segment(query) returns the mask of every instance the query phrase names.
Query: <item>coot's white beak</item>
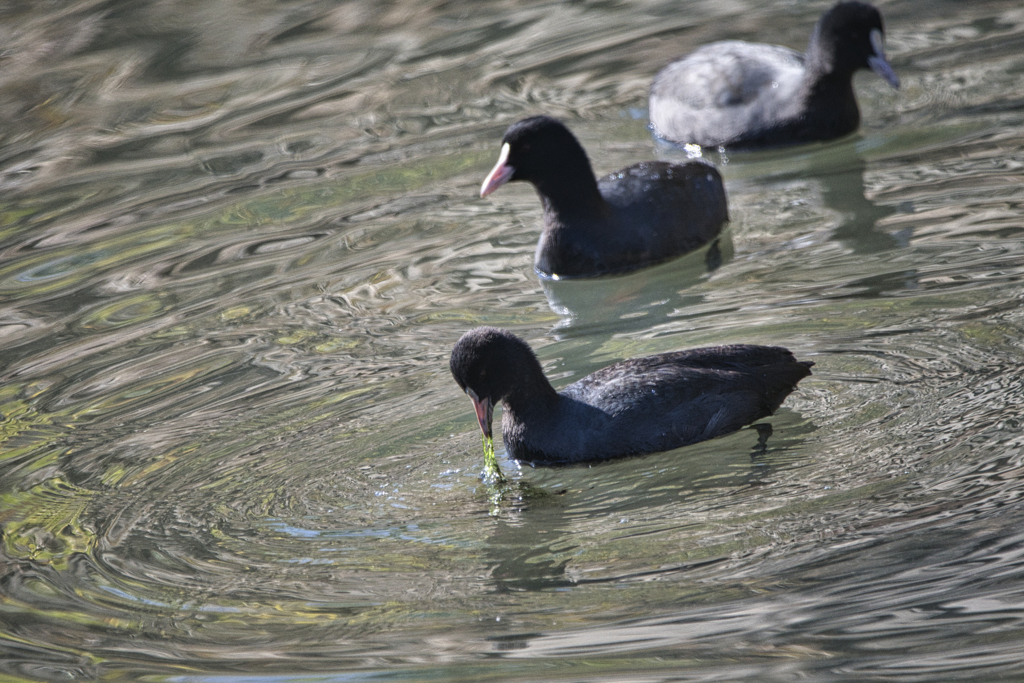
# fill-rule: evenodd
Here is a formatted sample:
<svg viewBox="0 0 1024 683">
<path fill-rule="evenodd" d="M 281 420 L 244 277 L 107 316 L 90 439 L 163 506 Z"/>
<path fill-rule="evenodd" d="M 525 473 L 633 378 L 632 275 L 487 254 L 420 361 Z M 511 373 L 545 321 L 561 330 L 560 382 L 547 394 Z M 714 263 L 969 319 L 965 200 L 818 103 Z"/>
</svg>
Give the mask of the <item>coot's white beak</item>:
<svg viewBox="0 0 1024 683">
<path fill-rule="evenodd" d="M 884 79 L 894 88 L 898 89 L 900 85 L 899 79 L 892 67 L 885 57 L 882 33 L 877 29 L 872 29 L 869 35 L 874 54 L 868 58 L 868 64 L 872 71 L 873 71 Z"/>
<path fill-rule="evenodd" d="M 501 149 L 498 162 L 484 180 L 480 192 L 480 197 L 485 197 L 507 182 L 515 172 L 515 168 L 507 164 L 508 159 L 510 152 L 510 144 L 504 143 Z"/>
<path fill-rule="evenodd" d="M 471 388 L 467 387 L 464 391 L 472 400 L 480 428 L 486 438 L 492 439 L 492 430 L 491 425 L 492 421 L 493 405 L 489 397 L 479 398 Z"/>
</svg>

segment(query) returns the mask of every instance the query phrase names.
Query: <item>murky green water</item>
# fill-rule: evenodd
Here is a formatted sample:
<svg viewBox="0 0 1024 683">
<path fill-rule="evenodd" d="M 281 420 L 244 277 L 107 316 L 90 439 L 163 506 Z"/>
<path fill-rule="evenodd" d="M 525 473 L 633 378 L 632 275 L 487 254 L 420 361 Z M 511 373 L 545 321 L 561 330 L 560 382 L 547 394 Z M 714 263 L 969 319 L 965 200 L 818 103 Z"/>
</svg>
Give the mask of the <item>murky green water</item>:
<svg viewBox="0 0 1024 683">
<path fill-rule="evenodd" d="M 1024 677 L 1024 308 L 1024 13 L 1017 2 L 883 1 L 890 56 L 905 86 L 898 93 L 868 73 L 857 77 L 864 126 L 854 138 L 782 152 L 709 156 L 725 174 L 733 218 L 711 271 L 703 253 L 624 277 L 592 282 L 540 282 L 531 269 L 541 210 L 530 187 L 511 185 L 485 201 L 475 195 L 508 123 L 530 113 L 557 114 L 579 134 L 599 172 L 680 152 L 656 147 L 646 128 L 646 87 L 660 65 L 699 43 L 733 36 L 802 46 L 824 3 L 708 2 L 106 2 L 86 0 L 1 7 L 0 104 L 6 123 L 0 135 L 0 678 L 6 681 L 124 680 L 679 681 L 1016 681 Z M 782 343 L 818 365 L 775 417 L 766 453 L 750 430 L 686 449 L 593 466 L 520 471 L 497 450 L 518 491 L 495 506 L 480 478 L 484 462 L 472 408 L 447 373 L 447 352 L 464 329 L 483 323 L 508 327 L 530 340 L 558 384 L 627 356 L 725 342 Z"/>
</svg>

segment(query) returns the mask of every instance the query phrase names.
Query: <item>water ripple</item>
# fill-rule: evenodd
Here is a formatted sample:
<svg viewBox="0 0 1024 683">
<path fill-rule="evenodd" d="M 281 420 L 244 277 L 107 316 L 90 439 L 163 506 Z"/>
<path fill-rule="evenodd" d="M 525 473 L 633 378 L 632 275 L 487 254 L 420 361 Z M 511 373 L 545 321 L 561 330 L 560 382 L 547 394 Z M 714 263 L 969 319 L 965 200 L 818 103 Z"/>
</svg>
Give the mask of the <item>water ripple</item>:
<svg viewBox="0 0 1024 683">
<path fill-rule="evenodd" d="M 483 201 L 476 194 L 509 121 L 541 111 L 567 118 L 602 174 L 644 158 L 686 155 L 653 145 L 642 114 L 649 77 L 669 59 L 702 42 L 730 36 L 802 44 L 821 7 L 652 0 L 633 4 L 288 3 L 267 7 L 228 1 L 184 12 L 173 2 L 5 10 L 0 186 L 6 190 L 0 224 L 0 368 L 0 671 L 31 680 L 137 677 L 200 678 L 319 675 L 412 680 L 740 680 L 1014 680 L 1020 673 L 1024 366 L 1020 205 L 1020 11 L 1007 3 L 963 4 L 938 15 L 916 0 L 885 4 L 889 49 L 905 86 L 897 93 L 868 77 L 856 81 L 865 125 L 856 137 L 797 150 L 708 155 L 726 178 L 732 221 L 716 248 L 637 274 L 590 283 L 538 281 L 531 264 L 543 212 L 532 189 L 513 184 Z M 497 503 L 482 481 L 479 434 L 468 402 L 451 380 L 446 357 L 462 330 L 482 323 L 505 326 L 525 336 L 558 386 L 623 357 L 728 341 L 784 344 L 817 366 L 775 416 L 765 448 L 753 429 L 677 451 L 585 467 L 520 469 L 497 451 L 515 486 Z"/>
</svg>

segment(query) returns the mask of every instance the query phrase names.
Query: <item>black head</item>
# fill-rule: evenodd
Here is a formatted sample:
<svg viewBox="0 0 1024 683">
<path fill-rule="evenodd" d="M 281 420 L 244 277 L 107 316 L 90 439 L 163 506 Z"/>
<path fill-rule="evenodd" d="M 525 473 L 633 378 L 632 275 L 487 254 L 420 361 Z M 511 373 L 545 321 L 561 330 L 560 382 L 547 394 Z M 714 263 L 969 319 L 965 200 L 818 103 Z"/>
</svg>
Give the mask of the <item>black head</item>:
<svg viewBox="0 0 1024 683">
<path fill-rule="evenodd" d="M 596 185 L 591 167 L 585 152 L 575 136 L 558 120 L 547 116 L 536 116 L 521 120 L 509 127 L 504 136 L 499 160 L 483 182 L 481 196 L 486 196 L 510 180 L 524 180 L 532 183 L 541 191 L 550 181 L 571 180 L 581 177 Z"/>
<path fill-rule="evenodd" d="M 852 75 L 857 69 L 871 69 L 895 88 L 899 88 L 899 80 L 884 54 L 884 27 L 881 15 L 875 7 L 865 2 L 849 1 L 838 3 L 822 15 L 815 28 L 807 54 L 812 64 L 826 72 L 841 75 Z"/>
<path fill-rule="evenodd" d="M 470 389 L 481 398 L 487 397 L 496 404 L 512 390 L 517 378 L 522 377 L 524 362 L 540 366 L 535 355 L 527 343 L 515 335 L 505 330 L 491 327 L 478 327 L 463 334 L 454 347 L 450 361 L 450 368 L 454 378 L 463 391 Z"/>
<path fill-rule="evenodd" d="M 481 429 L 487 437 L 491 437 L 491 416 L 494 405 L 506 397 L 520 382 L 527 383 L 534 380 L 537 373 L 544 376 L 534 353 L 527 343 L 506 330 L 489 327 L 479 327 L 465 333 L 454 346 L 450 361 L 452 375 L 459 386 L 473 401 Z"/>
</svg>

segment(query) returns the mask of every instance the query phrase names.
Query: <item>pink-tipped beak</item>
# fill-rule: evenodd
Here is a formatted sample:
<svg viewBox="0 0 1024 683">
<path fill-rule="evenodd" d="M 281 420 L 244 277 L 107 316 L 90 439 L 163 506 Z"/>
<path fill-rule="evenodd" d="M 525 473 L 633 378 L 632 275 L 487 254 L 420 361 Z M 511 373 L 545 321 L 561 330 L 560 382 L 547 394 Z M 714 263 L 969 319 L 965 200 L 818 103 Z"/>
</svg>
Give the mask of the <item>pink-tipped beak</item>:
<svg viewBox="0 0 1024 683">
<path fill-rule="evenodd" d="M 489 397 L 479 398 L 473 390 L 467 387 L 465 391 L 472 401 L 480 427 L 485 437 L 491 440 L 492 436 L 491 425 L 492 421 L 493 405 Z"/>
<path fill-rule="evenodd" d="M 486 177 L 483 182 L 480 193 L 480 197 L 485 197 L 510 180 L 511 176 L 515 173 L 515 168 L 507 164 L 508 159 L 510 152 L 510 144 L 504 143 L 501 149 L 499 158 L 495 166 Z"/>
</svg>

